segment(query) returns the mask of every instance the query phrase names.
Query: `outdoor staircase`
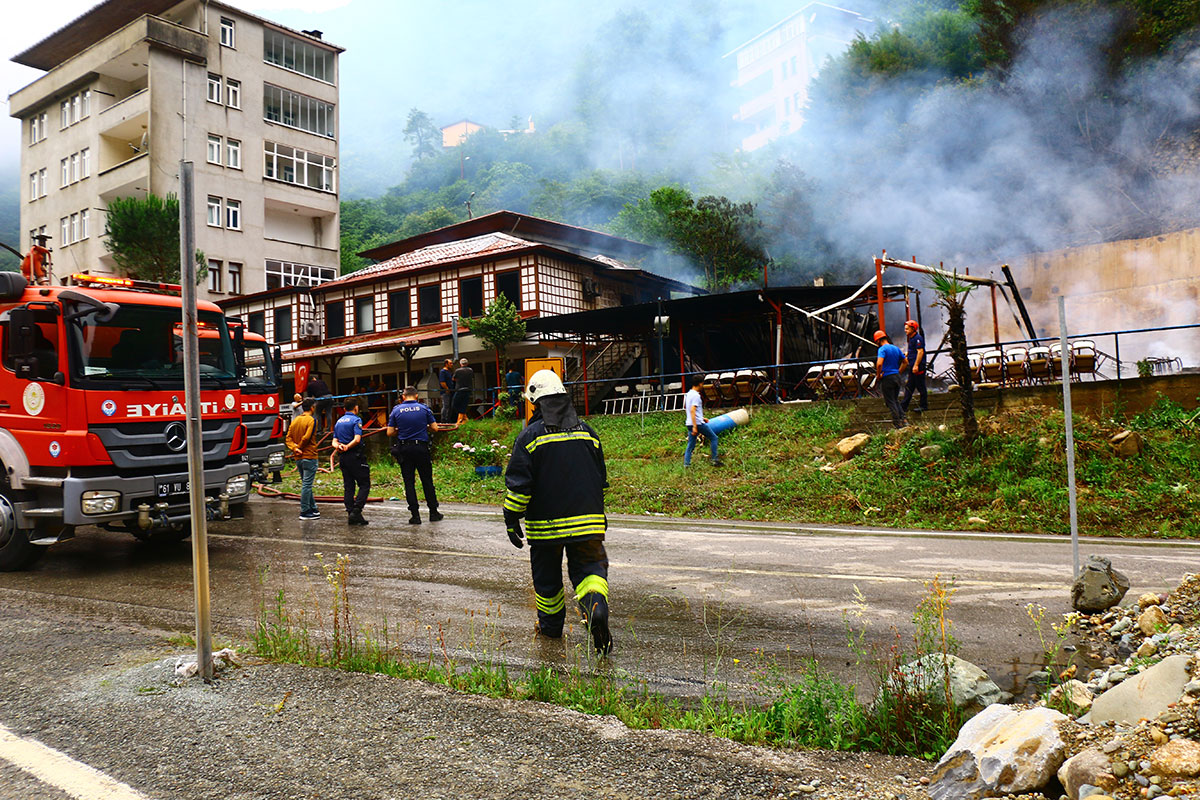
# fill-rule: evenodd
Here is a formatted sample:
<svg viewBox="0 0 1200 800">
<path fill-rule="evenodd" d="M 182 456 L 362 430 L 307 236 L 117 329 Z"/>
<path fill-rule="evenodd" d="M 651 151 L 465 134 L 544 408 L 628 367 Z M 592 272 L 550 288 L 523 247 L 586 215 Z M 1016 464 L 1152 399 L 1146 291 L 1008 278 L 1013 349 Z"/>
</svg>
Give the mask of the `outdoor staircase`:
<svg viewBox="0 0 1200 800">
<path fill-rule="evenodd" d="M 588 349 L 587 356 L 587 384 L 577 383 L 583 380 L 583 364 L 578 345 L 568 353 L 568 357 L 575 356 L 567 373 L 567 382 L 577 384 L 572 386 L 572 400 L 581 414 L 585 407 L 585 390 L 587 394 L 587 406 L 594 412 L 598 411 L 602 402 L 612 391 L 615 384 L 612 380 L 622 378 L 643 354 L 643 346 L 639 343 L 612 341 Z"/>
</svg>

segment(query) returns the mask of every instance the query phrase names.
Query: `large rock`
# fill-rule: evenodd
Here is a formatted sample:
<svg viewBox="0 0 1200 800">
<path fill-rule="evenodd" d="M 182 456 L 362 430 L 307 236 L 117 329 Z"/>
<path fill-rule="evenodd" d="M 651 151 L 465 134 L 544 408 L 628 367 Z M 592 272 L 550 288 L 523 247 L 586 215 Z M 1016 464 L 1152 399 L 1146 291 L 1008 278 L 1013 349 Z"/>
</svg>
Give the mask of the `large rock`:
<svg viewBox="0 0 1200 800">
<path fill-rule="evenodd" d="M 1133 724 L 1142 719 L 1154 719 L 1182 696 L 1184 688 L 1190 679 L 1189 668 L 1190 655 L 1175 655 L 1166 658 L 1147 670 L 1124 680 L 1095 699 L 1086 719 L 1094 724 L 1109 722 Z"/>
<path fill-rule="evenodd" d="M 1200 776 L 1200 742 L 1187 739 L 1177 739 L 1161 746 L 1151 753 L 1150 758 L 1151 770 L 1160 775 L 1170 777 L 1193 777 Z"/>
<path fill-rule="evenodd" d="M 849 459 L 858 454 L 870 440 L 870 435 L 866 433 L 858 433 L 840 440 L 835 447 L 843 459 Z"/>
<path fill-rule="evenodd" d="M 1165 613 L 1161 607 L 1157 605 L 1151 605 L 1144 610 L 1139 616 L 1137 620 L 1137 626 L 1144 636 L 1152 636 L 1159 632 L 1166 630 L 1170 623 Z"/>
<path fill-rule="evenodd" d="M 1072 603 L 1076 610 L 1085 613 L 1094 613 L 1106 610 L 1120 602 L 1131 585 L 1125 575 L 1112 568 L 1110 560 L 1104 557 L 1093 555 L 1088 557 L 1071 588 Z"/>
<path fill-rule="evenodd" d="M 1066 760 L 1059 769 L 1057 775 L 1064 788 L 1067 795 L 1071 800 L 1079 800 L 1081 787 L 1091 786 L 1109 793 L 1116 788 L 1118 783 L 1116 776 L 1110 770 L 1110 758 L 1098 749 L 1088 749 Z"/>
<path fill-rule="evenodd" d="M 902 666 L 899 671 L 907 688 L 932 694 L 935 698 L 944 696 L 946 677 L 949 672 L 949 685 L 951 700 L 957 709 L 964 712 L 964 718 L 975 715 L 990 705 L 1007 701 L 1012 697 L 999 688 L 982 669 L 970 662 L 953 655 L 933 652 Z"/>
<path fill-rule="evenodd" d="M 991 705 L 963 725 L 956 740 L 935 768 L 928 791 L 932 800 L 967 800 L 1036 791 L 1048 784 L 1065 758 L 1066 748 L 1057 726 L 1068 718 L 1049 708 L 1037 708 L 1019 712 L 1003 705 Z"/>
<path fill-rule="evenodd" d="M 1076 679 L 1070 679 L 1050 690 L 1047 700 L 1048 705 L 1059 706 L 1065 701 L 1076 710 L 1072 714 L 1081 714 L 1089 710 L 1093 702 L 1094 697 L 1092 692 L 1086 684 Z"/>
<path fill-rule="evenodd" d="M 1123 430 L 1110 438 L 1110 442 L 1114 447 L 1118 455 L 1123 458 L 1131 458 L 1141 454 L 1143 447 L 1143 441 L 1141 436 L 1136 432 L 1129 430 Z"/>
</svg>

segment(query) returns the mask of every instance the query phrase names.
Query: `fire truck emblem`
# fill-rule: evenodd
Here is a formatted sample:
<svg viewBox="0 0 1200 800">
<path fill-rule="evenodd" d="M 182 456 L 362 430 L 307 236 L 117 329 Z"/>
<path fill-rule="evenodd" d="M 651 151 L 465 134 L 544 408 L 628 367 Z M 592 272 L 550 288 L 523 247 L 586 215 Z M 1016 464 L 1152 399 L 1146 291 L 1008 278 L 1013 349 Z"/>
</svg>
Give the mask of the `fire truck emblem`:
<svg viewBox="0 0 1200 800">
<path fill-rule="evenodd" d="M 234 396 L 231 394 L 227 394 L 224 400 L 225 408 L 228 410 L 232 410 L 235 406 L 236 402 Z"/>
<path fill-rule="evenodd" d="M 164 430 L 165 440 L 167 447 L 174 452 L 181 452 L 187 447 L 186 432 L 186 427 L 180 422 L 172 422 L 167 425 Z"/>
<path fill-rule="evenodd" d="M 31 382 L 26 385 L 23 394 L 23 403 L 25 411 L 32 416 L 36 416 L 40 414 L 44 408 L 45 404 L 45 392 L 41 385 L 35 382 Z"/>
<path fill-rule="evenodd" d="M 115 401 L 111 399 L 107 399 L 102 402 L 101 409 L 102 413 L 106 416 L 110 416 L 114 415 L 117 409 L 117 405 Z"/>
<path fill-rule="evenodd" d="M 52 441 L 49 445 L 49 452 L 52 457 L 58 458 L 61 452 L 61 447 L 59 441 Z"/>
<path fill-rule="evenodd" d="M 269 395 L 267 399 L 267 404 L 269 408 L 275 408 L 275 398 L 273 395 Z"/>
</svg>

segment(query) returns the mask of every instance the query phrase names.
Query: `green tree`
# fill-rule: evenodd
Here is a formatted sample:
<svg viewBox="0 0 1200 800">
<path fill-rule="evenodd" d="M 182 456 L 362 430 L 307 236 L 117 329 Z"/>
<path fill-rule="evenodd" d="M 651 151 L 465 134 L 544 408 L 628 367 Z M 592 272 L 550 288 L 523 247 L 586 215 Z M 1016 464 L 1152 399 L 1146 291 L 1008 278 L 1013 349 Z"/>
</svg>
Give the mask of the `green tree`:
<svg viewBox="0 0 1200 800">
<path fill-rule="evenodd" d="M 134 197 L 114 199 L 107 206 L 104 244 L 116 263 L 129 278 L 178 284 L 181 278 L 180 255 L 179 200 L 173 193 L 164 198 L 148 193 L 144 199 Z M 206 255 L 201 251 L 196 249 L 197 284 L 207 275 Z"/>
<path fill-rule="evenodd" d="M 405 140 L 412 144 L 414 157 L 419 160 L 437 155 L 441 141 L 441 130 L 435 126 L 427 113 L 414 107 L 409 112 L 403 133 Z"/>
<path fill-rule="evenodd" d="M 706 196 L 693 201 L 689 192 L 677 186 L 667 186 L 656 190 L 647 198 L 623 210 L 613 226 L 618 233 L 646 241 L 663 243 L 673 252 L 690 260 L 703 272 L 705 288 L 715 291 L 724 289 L 735 283 L 755 277 L 768 261 L 764 247 L 762 222 L 757 218 L 753 203 L 736 203 L 723 196 Z"/>
<path fill-rule="evenodd" d="M 501 364 L 506 363 L 508 346 L 524 339 L 526 335 L 526 325 L 516 308 L 506 296 L 500 294 L 488 307 L 485 313 L 480 317 L 465 321 L 471 333 L 475 334 L 485 346 L 496 350 Z"/>
</svg>

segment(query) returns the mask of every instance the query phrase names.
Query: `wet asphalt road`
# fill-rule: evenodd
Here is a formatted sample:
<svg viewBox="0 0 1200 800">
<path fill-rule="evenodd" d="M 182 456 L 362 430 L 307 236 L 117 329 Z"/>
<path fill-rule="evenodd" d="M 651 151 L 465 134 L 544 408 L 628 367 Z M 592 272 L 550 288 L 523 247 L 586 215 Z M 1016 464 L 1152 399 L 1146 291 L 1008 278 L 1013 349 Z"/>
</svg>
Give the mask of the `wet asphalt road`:
<svg viewBox="0 0 1200 800">
<path fill-rule="evenodd" d="M 1023 607 L 1036 602 L 1059 614 L 1069 609 L 1070 542 L 1062 537 L 938 533 L 613 516 L 607 540 L 616 648 L 612 664 L 668 693 L 699 694 L 715 675 L 735 687 L 752 685 L 761 653 L 792 670 L 810 656 L 842 677 L 864 678 L 847 646 L 845 624 L 857 588 L 864 600 L 869 642 L 886 647 L 898 635 L 911 644 L 913 612 L 933 575 L 956 579 L 950 615 L 964 657 L 985 667 L 1003 687 L 1017 691 L 1041 648 Z M 255 499 L 245 518 L 209 527 L 213 614 L 218 636 L 246 638 L 260 609 L 282 591 L 290 615 L 329 621 L 330 596 L 317 554 L 330 564 L 340 552 L 350 556 L 349 595 L 355 620 L 380 631 L 386 620 L 388 642 L 420 657 L 494 658 L 517 667 L 583 658 L 583 631 L 575 624 L 563 645 L 532 636 L 535 615 L 527 555 L 508 544 L 498 509 L 445 505 L 446 521 L 409 527 L 407 509 L 396 502 L 370 506 L 368 528 L 349 528 L 339 507 L 323 504 L 321 521 L 299 522 L 295 502 Z M 126 534 L 86 528 L 75 540 L 57 546 L 30 572 L 0 574 L 0 599 L 184 631 L 192 629 L 191 545 L 146 546 Z M 1085 540 L 1080 552 L 1105 554 L 1132 579 L 1132 594 L 1171 588 L 1185 572 L 1200 571 L 1199 544 Z"/>
</svg>

